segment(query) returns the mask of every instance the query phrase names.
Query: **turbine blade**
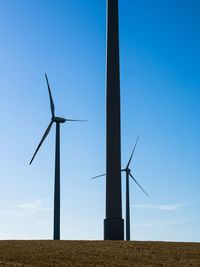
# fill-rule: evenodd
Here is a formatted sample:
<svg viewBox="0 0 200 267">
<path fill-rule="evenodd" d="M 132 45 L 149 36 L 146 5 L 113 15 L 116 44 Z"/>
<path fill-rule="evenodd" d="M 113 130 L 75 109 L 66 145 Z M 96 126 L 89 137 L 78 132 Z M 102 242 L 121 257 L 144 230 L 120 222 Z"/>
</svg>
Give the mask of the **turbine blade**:
<svg viewBox="0 0 200 267">
<path fill-rule="evenodd" d="M 35 152 L 29 164 L 31 164 L 37 153 L 42 144 L 49 133 L 53 123 L 53 121 L 51 121 L 44 134 Z"/>
<path fill-rule="evenodd" d="M 78 122 L 87 122 L 89 120 L 77 120 L 69 119 L 65 119 L 65 121 Z"/>
<path fill-rule="evenodd" d="M 45 76 L 46 80 L 49 93 L 50 103 L 51 110 L 52 116 L 53 117 L 55 117 L 55 108 L 52 96 L 49 83 L 48 80 L 47 74 L 45 72 Z"/>
<path fill-rule="evenodd" d="M 127 165 L 126 168 L 127 169 L 128 169 L 132 159 L 133 155 L 135 151 L 136 146 L 139 138 L 139 134 L 136 140 L 136 143 L 135 144 L 131 155 Z"/>
<path fill-rule="evenodd" d="M 140 185 L 137 181 L 132 175 L 133 174 L 129 173 L 131 177 L 141 189 L 147 196 L 147 197 L 151 198 L 150 197 L 146 192 Z"/>
<path fill-rule="evenodd" d="M 104 176 L 106 176 L 106 174 L 101 174 L 103 175 L 99 175 L 92 178 L 90 179 L 94 179 Z M 126 170 L 124 169 L 122 169 L 121 172 L 125 171 L 126 173 Z"/>
<path fill-rule="evenodd" d="M 107 175 L 105 174 L 101 174 L 103 175 L 96 176 L 90 179 L 94 179 Z"/>
</svg>

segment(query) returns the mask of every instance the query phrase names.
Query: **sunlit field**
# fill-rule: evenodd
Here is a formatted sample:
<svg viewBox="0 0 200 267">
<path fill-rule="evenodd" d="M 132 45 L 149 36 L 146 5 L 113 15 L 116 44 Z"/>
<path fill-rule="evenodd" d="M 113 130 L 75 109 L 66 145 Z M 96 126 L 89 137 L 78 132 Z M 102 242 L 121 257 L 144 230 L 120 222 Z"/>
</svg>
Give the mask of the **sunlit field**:
<svg viewBox="0 0 200 267">
<path fill-rule="evenodd" d="M 110 241 L 0 241 L 0 265 L 3 266 L 135 266 L 177 266 L 200 266 L 200 243 L 182 243 L 160 242 L 132 242 Z"/>
</svg>

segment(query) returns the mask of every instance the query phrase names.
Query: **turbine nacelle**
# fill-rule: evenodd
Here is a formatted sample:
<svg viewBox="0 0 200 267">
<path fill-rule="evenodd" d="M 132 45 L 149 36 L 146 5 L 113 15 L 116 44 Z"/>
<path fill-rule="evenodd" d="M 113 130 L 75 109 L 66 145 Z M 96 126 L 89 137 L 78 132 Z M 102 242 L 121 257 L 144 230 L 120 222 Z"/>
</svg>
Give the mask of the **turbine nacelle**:
<svg viewBox="0 0 200 267">
<path fill-rule="evenodd" d="M 132 171 L 128 168 L 124 168 L 126 169 L 122 169 L 121 172 L 125 172 L 130 174 L 131 172 Z"/>
<path fill-rule="evenodd" d="M 61 123 L 65 123 L 66 121 L 66 119 L 59 117 L 52 117 L 52 121 L 54 122 Z"/>
<path fill-rule="evenodd" d="M 126 172 L 130 174 L 131 172 L 132 171 L 128 168 L 126 168 L 125 171 Z"/>
</svg>

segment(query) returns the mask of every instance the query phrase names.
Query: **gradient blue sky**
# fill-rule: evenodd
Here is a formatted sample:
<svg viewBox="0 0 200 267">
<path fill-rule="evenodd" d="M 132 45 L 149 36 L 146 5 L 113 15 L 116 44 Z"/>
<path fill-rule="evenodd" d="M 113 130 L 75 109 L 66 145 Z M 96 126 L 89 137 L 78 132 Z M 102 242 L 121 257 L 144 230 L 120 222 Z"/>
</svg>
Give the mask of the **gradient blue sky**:
<svg viewBox="0 0 200 267">
<path fill-rule="evenodd" d="M 0 239 L 51 239 L 53 226 L 53 193 L 54 169 L 55 125 L 31 166 L 27 165 L 50 120 L 50 108 L 44 73 L 48 74 L 56 109 L 56 115 L 79 119 L 88 119 L 89 123 L 65 123 L 61 128 L 61 239 L 103 239 L 103 220 L 105 216 L 105 179 L 91 180 L 90 178 L 105 171 L 105 75 L 106 53 L 106 0 L 0 0 L 0 112 L 1 116 L 0 153 L 1 170 L 0 175 Z M 200 241 L 200 218 L 199 214 L 200 198 L 200 128 L 199 124 L 200 108 L 200 55 L 199 51 L 200 43 L 200 4 L 198 0 L 150 0 L 119 0 L 120 34 L 122 148 L 122 167 L 126 164 L 138 133 L 140 138 L 131 166 L 135 177 L 150 195 L 149 200 L 131 180 L 130 190 L 131 196 L 131 235 L 134 240 L 194 241 Z M 123 216 L 124 218 L 125 191 L 123 175 Z"/>
</svg>

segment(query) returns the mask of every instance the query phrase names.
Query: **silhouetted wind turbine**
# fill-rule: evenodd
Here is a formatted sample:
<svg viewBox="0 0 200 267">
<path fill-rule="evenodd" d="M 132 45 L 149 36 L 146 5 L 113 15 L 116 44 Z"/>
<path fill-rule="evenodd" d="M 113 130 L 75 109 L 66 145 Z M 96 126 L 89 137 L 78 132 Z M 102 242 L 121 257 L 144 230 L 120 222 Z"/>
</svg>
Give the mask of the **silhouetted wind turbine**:
<svg viewBox="0 0 200 267">
<path fill-rule="evenodd" d="M 131 170 L 129 168 L 132 158 L 136 148 L 136 146 L 138 142 L 139 136 L 138 136 L 132 152 L 129 160 L 125 169 L 122 169 L 121 172 L 125 172 L 126 174 L 126 240 L 129 241 L 130 241 L 130 206 L 129 189 L 129 177 L 131 177 L 134 181 L 140 188 L 145 194 L 145 195 L 149 197 L 149 196 L 146 192 L 137 181 L 133 176 L 131 173 Z M 93 179 L 95 179 L 106 175 L 107 174 L 103 174 L 92 178 Z"/>
<path fill-rule="evenodd" d="M 64 123 L 68 121 L 75 122 L 82 121 L 86 121 L 84 120 L 79 120 L 67 119 L 55 116 L 55 108 L 50 88 L 48 80 L 46 73 L 45 76 L 47 84 L 49 94 L 51 111 L 52 116 L 51 121 L 44 134 L 32 158 L 29 164 L 31 164 L 37 153 L 42 144 L 49 133 L 54 122 L 56 123 L 56 136 L 55 157 L 55 179 L 54 198 L 54 231 L 53 236 L 54 240 L 60 240 L 60 123 Z"/>
</svg>

